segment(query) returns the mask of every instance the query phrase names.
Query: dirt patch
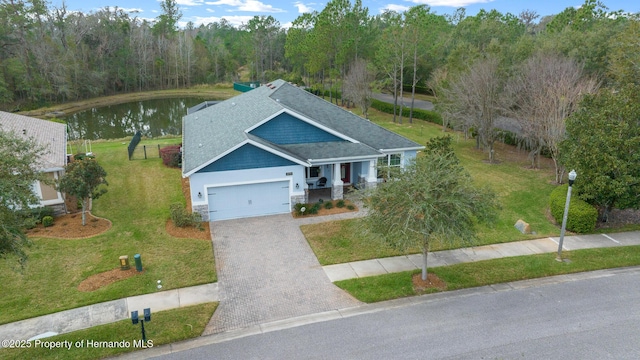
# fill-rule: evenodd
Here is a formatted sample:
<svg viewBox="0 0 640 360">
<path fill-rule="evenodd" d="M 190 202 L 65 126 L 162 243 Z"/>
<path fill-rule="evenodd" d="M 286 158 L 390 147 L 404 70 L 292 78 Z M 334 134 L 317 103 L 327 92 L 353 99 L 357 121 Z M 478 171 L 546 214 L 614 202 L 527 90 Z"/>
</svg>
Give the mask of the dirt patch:
<svg viewBox="0 0 640 360">
<path fill-rule="evenodd" d="M 422 280 L 422 273 L 412 275 L 412 280 L 414 288 L 417 294 L 423 293 L 430 289 L 436 289 L 440 291 L 446 290 L 447 286 L 445 282 L 441 280 L 438 276 L 432 273 L 427 273 L 427 281 Z"/>
<path fill-rule="evenodd" d="M 211 240 L 209 222 L 203 222 L 200 229 L 193 227 L 178 227 L 174 225 L 170 218 L 166 223 L 165 228 L 168 234 L 174 237 L 181 238 L 198 239 L 207 240 Z"/>
<path fill-rule="evenodd" d="M 348 212 L 354 212 L 359 210 L 352 202 L 348 200 L 344 200 L 345 206 L 341 208 L 336 206 L 337 200 L 332 202 L 334 206 L 330 209 L 326 209 L 324 206 L 325 201 L 319 210 L 317 214 L 298 215 L 294 210 L 291 215 L 295 218 L 308 217 L 321 216 L 337 214 Z M 350 205 L 354 207 L 352 211 L 346 207 Z"/>
<path fill-rule="evenodd" d="M 134 267 L 129 268 L 131 269 L 126 270 L 122 270 L 118 268 L 101 273 L 93 275 L 82 281 L 78 286 L 78 290 L 82 292 L 87 292 L 94 291 L 100 288 L 108 285 L 117 281 L 125 279 L 144 273 L 144 269 L 142 272 L 138 272 Z"/>
<path fill-rule="evenodd" d="M 43 237 L 63 239 L 76 239 L 89 238 L 103 233 L 110 229 L 112 225 L 111 221 L 103 218 L 99 218 L 94 216 L 89 213 L 86 214 L 86 226 L 82 225 L 82 213 L 75 213 L 73 214 L 68 214 L 54 218 L 54 225 L 45 228 L 42 224 L 38 224 L 35 228 L 26 231 L 26 234 L 31 237 Z"/>
</svg>

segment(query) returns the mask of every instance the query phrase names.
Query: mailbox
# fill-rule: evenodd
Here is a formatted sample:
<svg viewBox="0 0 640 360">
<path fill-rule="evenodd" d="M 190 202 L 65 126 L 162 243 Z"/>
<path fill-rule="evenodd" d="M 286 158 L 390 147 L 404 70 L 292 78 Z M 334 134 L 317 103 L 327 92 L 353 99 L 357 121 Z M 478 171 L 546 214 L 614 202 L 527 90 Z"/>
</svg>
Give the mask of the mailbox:
<svg viewBox="0 0 640 360">
<path fill-rule="evenodd" d="M 148 322 L 151 320 L 151 313 L 150 308 L 147 308 L 143 310 L 144 314 L 144 320 Z"/>
<path fill-rule="evenodd" d="M 138 323 L 138 311 L 133 311 L 132 310 L 131 315 L 132 324 L 134 324 L 134 325 Z"/>
</svg>

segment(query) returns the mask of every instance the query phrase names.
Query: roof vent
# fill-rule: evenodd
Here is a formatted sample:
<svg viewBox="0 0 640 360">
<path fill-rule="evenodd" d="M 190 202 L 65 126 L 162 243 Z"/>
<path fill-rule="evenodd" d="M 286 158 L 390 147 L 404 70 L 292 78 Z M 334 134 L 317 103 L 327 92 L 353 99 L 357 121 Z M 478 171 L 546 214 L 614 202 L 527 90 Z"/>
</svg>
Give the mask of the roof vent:
<svg viewBox="0 0 640 360">
<path fill-rule="evenodd" d="M 197 146 L 202 147 L 202 143 L 198 143 L 200 144 Z"/>
<path fill-rule="evenodd" d="M 231 105 L 234 106 L 237 104 L 234 102 L 232 102 Z"/>
<path fill-rule="evenodd" d="M 25 134 L 26 136 L 26 129 L 24 129 L 22 131 L 24 136 Z"/>
<path fill-rule="evenodd" d="M 276 99 L 276 102 L 280 102 L 280 99 Z"/>
</svg>

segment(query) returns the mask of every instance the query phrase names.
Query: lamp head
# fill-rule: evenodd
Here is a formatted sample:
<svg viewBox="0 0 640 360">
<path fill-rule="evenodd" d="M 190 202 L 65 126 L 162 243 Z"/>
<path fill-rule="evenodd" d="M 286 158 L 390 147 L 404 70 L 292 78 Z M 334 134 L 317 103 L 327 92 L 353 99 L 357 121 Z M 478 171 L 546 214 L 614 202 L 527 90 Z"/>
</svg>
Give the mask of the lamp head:
<svg viewBox="0 0 640 360">
<path fill-rule="evenodd" d="M 569 186 L 572 186 L 577 176 L 577 174 L 575 170 L 572 170 L 568 175 L 569 182 Z"/>
</svg>

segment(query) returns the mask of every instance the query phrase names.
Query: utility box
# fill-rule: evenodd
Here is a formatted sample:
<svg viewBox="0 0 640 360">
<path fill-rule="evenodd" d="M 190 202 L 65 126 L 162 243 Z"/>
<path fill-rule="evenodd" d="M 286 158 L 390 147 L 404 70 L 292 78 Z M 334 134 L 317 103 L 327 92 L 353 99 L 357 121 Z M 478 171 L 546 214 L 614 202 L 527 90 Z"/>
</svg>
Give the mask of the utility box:
<svg viewBox="0 0 640 360">
<path fill-rule="evenodd" d="M 142 272 L 143 270 L 141 258 L 140 254 L 135 254 L 134 257 L 136 269 L 138 272 Z"/>
<path fill-rule="evenodd" d="M 130 265 L 128 257 L 128 255 L 124 255 L 119 257 L 120 265 L 121 270 L 126 270 L 130 269 Z"/>
</svg>

